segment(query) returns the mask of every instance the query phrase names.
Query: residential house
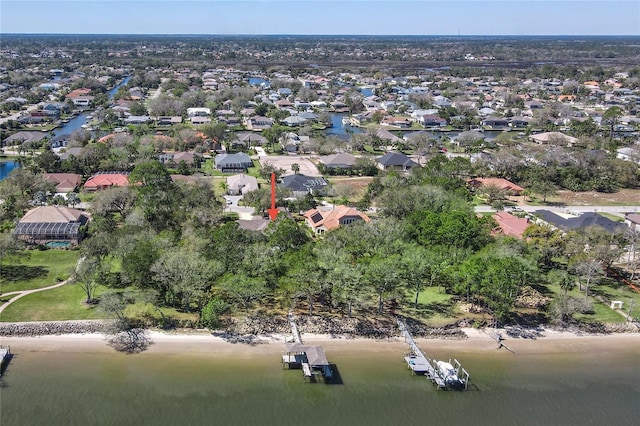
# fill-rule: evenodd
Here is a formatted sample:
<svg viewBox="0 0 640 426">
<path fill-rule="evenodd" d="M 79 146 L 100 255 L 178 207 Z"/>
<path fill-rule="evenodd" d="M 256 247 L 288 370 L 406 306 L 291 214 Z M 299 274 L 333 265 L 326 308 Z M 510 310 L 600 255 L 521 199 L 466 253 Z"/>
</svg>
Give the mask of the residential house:
<svg viewBox="0 0 640 426">
<path fill-rule="evenodd" d="M 323 164 L 325 168 L 342 169 L 350 169 L 354 166 L 356 161 L 356 157 L 349 153 L 338 153 L 334 154 L 320 157 L 319 162 Z"/>
<path fill-rule="evenodd" d="M 261 146 L 267 144 L 267 139 L 259 134 L 250 132 L 245 132 L 241 133 L 237 133 L 234 140 L 232 142 L 232 146 L 236 146 L 238 145 L 249 148 L 253 146 Z"/>
<path fill-rule="evenodd" d="M 492 216 L 498 226 L 493 230 L 493 234 L 501 234 L 514 237 L 522 240 L 524 231 L 531 225 L 527 218 L 521 218 L 504 211 L 500 211 Z"/>
<path fill-rule="evenodd" d="M 29 244 L 66 243 L 73 245 L 79 244 L 83 237 L 83 231 L 81 228 L 89 222 L 89 215 L 83 211 L 62 206 L 41 206 L 30 210 L 20 219 L 13 233 L 14 237 Z"/>
<path fill-rule="evenodd" d="M 258 183 L 256 178 L 252 176 L 243 173 L 231 176 L 226 178 L 227 188 L 227 194 L 232 195 L 244 195 L 247 193 L 258 189 Z"/>
<path fill-rule="evenodd" d="M 332 208 L 318 208 L 309 210 L 303 215 L 308 226 L 313 230 L 315 234 L 321 234 L 336 229 L 341 226 L 361 221 L 370 222 L 370 217 L 354 208 L 348 207 L 344 205 L 340 205 Z"/>
<path fill-rule="evenodd" d="M 599 227 L 610 233 L 620 232 L 625 228 L 623 223 L 616 222 L 594 212 L 586 212 L 576 216 L 562 216 L 548 210 L 538 210 L 533 213 L 543 221 L 555 227 L 566 231 L 571 230 L 582 229 L 593 226 Z"/>
<path fill-rule="evenodd" d="M 253 163 L 251 159 L 247 154 L 240 152 L 241 153 L 225 154 L 220 154 L 216 156 L 214 160 L 216 169 L 220 170 L 224 173 L 242 173 L 246 172 L 248 168 L 253 166 Z"/>
<path fill-rule="evenodd" d="M 566 135 L 560 132 L 547 132 L 531 135 L 530 138 L 531 140 L 539 144 L 553 145 L 560 146 L 566 146 L 570 147 L 574 145 L 579 141 L 577 138 Z"/>
<path fill-rule="evenodd" d="M 418 167 L 418 164 L 412 160 L 406 155 L 402 153 L 396 152 L 389 152 L 383 156 L 376 159 L 376 163 L 379 168 L 384 171 L 407 171 L 414 167 Z"/>
<path fill-rule="evenodd" d="M 169 152 L 167 153 L 161 153 L 158 157 L 160 162 L 164 164 L 169 164 L 176 165 L 182 162 L 190 166 L 191 166 L 198 162 L 200 156 L 191 152 Z"/>
<path fill-rule="evenodd" d="M 295 116 L 291 116 L 287 117 L 280 122 L 285 125 L 291 127 L 295 127 L 304 125 L 307 121 L 306 119 L 298 115 L 293 115 Z"/>
<path fill-rule="evenodd" d="M 129 186 L 128 174 L 121 172 L 102 172 L 94 175 L 87 180 L 84 185 L 84 189 L 88 191 L 97 191 L 106 189 L 115 186 Z"/>
<path fill-rule="evenodd" d="M 495 187 L 501 190 L 506 191 L 510 195 L 520 196 L 524 189 L 518 185 L 506 179 L 502 178 L 484 178 L 478 177 L 472 179 L 466 180 L 468 185 L 474 188 L 478 188 Z"/>
<path fill-rule="evenodd" d="M 315 194 L 322 195 L 329 183 L 322 177 L 310 176 L 299 174 L 293 174 L 282 177 L 280 187 L 291 190 L 296 197 L 303 196 L 307 194 Z"/>
<path fill-rule="evenodd" d="M 624 223 L 626 224 L 632 229 L 636 231 L 640 231 L 640 214 L 636 213 L 629 213 L 625 215 L 625 218 Z"/>
<path fill-rule="evenodd" d="M 411 122 L 408 117 L 391 116 L 387 116 L 383 118 L 380 124 L 384 126 L 390 126 L 402 128 L 407 128 L 411 127 Z"/>
<path fill-rule="evenodd" d="M 19 145 L 23 143 L 34 143 L 39 142 L 47 136 L 47 134 L 43 132 L 35 131 L 19 131 L 8 137 L 3 141 L 5 146 Z"/>
<path fill-rule="evenodd" d="M 200 107 L 194 107 L 190 108 L 187 108 L 187 115 L 189 118 L 194 117 L 207 117 L 211 115 L 211 110 L 210 108 Z"/>
<path fill-rule="evenodd" d="M 287 153 L 295 153 L 299 151 L 301 145 L 310 141 L 310 136 L 299 135 L 292 132 L 288 132 L 283 134 L 280 140 L 280 144 Z"/>
<path fill-rule="evenodd" d="M 123 121 L 125 125 L 140 125 L 148 123 L 152 120 L 151 119 L 150 117 L 145 115 L 143 116 L 137 116 L 131 115 L 127 117 L 123 120 Z"/>
<path fill-rule="evenodd" d="M 481 126 L 489 128 L 495 130 L 503 130 L 509 128 L 509 122 L 507 119 L 498 117 L 487 117 L 481 121 Z"/>
<path fill-rule="evenodd" d="M 79 187 L 82 181 L 82 176 L 78 174 L 70 173 L 43 173 L 43 178 L 47 181 L 56 185 L 56 193 L 65 193 L 72 192 L 78 187 Z"/>
<path fill-rule="evenodd" d="M 617 153 L 616 157 L 619 159 L 636 163 L 640 165 L 640 150 L 630 147 L 625 147 L 617 149 Z"/>
<path fill-rule="evenodd" d="M 244 123 L 247 129 L 255 131 L 260 131 L 265 130 L 273 126 L 274 120 L 270 118 L 261 116 L 256 116 L 245 119 Z"/>
<path fill-rule="evenodd" d="M 176 124 L 181 124 L 183 120 L 181 116 L 160 116 L 155 118 L 156 124 L 159 126 L 170 126 Z"/>
<path fill-rule="evenodd" d="M 447 125 L 447 121 L 443 118 L 436 115 L 423 115 L 417 117 L 417 122 L 426 128 L 436 128 L 443 127 Z"/>
</svg>

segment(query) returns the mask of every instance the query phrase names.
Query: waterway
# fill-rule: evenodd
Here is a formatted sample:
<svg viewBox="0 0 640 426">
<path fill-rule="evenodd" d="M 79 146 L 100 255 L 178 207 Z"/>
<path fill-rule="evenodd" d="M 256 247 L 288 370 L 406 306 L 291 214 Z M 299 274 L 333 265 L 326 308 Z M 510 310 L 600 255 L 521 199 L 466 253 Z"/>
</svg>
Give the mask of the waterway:
<svg viewBox="0 0 640 426">
<path fill-rule="evenodd" d="M 19 342 L 10 345 L 15 355 L 2 380 L 0 391 L 0 424 L 5 425 L 199 425 L 421 425 L 426 424 L 461 425 L 635 425 L 640 415 L 638 396 L 640 392 L 639 346 L 586 345 L 569 341 L 549 350 L 535 350 L 535 341 L 511 354 L 505 350 L 477 351 L 461 346 L 453 352 L 439 349 L 436 341 L 420 344 L 442 360 L 455 355 L 471 373 L 473 386 L 468 392 L 438 391 L 426 379 L 411 375 L 402 360 L 402 350 L 407 348 L 400 342 L 359 343 L 343 341 L 339 344 L 323 344 L 329 360 L 337 365 L 342 384 L 303 384 L 300 371 L 282 369 L 279 358 L 280 344 L 273 350 L 253 349 L 241 344 L 225 351 L 213 345 L 194 351 L 192 346 L 176 344 L 171 351 L 157 351 L 153 344 L 148 351 L 137 355 L 117 354 L 110 349 L 74 350 L 72 346 L 60 351 L 55 345 L 45 345 L 39 351 L 20 350 Z"/>
<path fill-rule="evenodd" d="M 0 180 L 2 180 L 8 176 L 11 172 L 14 169 L 19 167 L 19 165 L 17 162 L 9 161 L 3 161 L 1 162 L 0 163 Z"/>
<path fill-rule="evenodd" d="M 91 111 L 87 111 L 78 115 L 72 119 L 70 121 L 55 129 L 53 131 L 54 136 L 69 135 L 78 130 L 82 128 L 82 125 L 87 124 L 87 116 L 91 114 Z M 117 92 L 119 88 L 127 84 L 131 77 L 127 75 L 122 81 L 113 88 L 107 92 L 107 96 L 110 101 Z"/>
</svg>

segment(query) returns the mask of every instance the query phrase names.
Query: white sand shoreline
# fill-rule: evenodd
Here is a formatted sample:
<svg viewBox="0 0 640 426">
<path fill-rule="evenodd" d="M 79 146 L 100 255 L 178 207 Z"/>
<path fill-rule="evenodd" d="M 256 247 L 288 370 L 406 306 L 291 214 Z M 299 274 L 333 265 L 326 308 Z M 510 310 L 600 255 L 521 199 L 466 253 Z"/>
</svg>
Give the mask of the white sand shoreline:
<svg viewBox="0 0 640 426">
<path fill-rule="evenodd" d="M 278 334 L 255 336 L 252 343 L 234 343 L 219 335 L 206 331 L 180 332 L 165 332 L 157 330 L 148 330 L 145 334 L 150 343 L 144 353 L 154 354 L 185 353 L 231 353 L 244 356 L 281 353 L 288 335 Z M 535 339 L 513 338 L 507 336 L 504 330 L 497 329 L 502 335 L 504 345 L 516 353 L 552 353 L 580 348 L 584 350 L 605 350 L 619 348 L 626 348 L 640 352 L 640 333 L 590 334 L 579 335 L 575 333 L 544 329 L 541 336 Z M 101 333 L 46 335 L 30 337 L 0 337 L 0 344 L 11 347 L 13 352 L 23 351 L 34 352 L 107 352 L 118 353 L 109 344 L 109 336 Z M 389 338 L 379 339 L 321 334 L 303 334 L 302 338 L 305 343 L 323 345 L 328 352 L 339 353 L 350 351 L 369 351 L 387 347 L 400 352 L 408 348 L 401 335 Z M 471 328 L 464 328 L 467 339 L 449 339 L 419 338 L 415 341 L 422 347 L 448 352 L 453 350 L 457 353 L 498 352 L 508 352 L 505 350 L 497 351 L 498 345 L 493 329 L 488 330 Z"/>
</svg>

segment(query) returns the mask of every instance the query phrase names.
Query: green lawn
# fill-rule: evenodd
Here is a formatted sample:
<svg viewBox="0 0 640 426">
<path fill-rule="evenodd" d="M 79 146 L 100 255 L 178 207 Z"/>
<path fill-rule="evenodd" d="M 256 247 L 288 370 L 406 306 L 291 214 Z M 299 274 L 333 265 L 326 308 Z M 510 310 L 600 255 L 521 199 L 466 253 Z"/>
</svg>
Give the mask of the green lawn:
<svg viewBox="0 0 640 426">
<path fill-rule="evenodd" d="M 36 289 L 49 286 L 68 278 L 73 271 L 78 257 L 78 251 L 56 250 L 48 250 L 42 251 L 30 250 L 24 252 L 19 261 L 14 263 L 2 263 L 0 273 L 0 293 L 5 293 L 20 290 Z"/>
<path fill-rule="evenodd" d="M 410 316 L 423 320 L 431 326 L 439 326 L 450 323 L 458 317 L 459 313 L 456 308 L 454 300 L 454 296 L 445 293 L 436 287 L 427 287 L 422 290 L 418 299 L 418 308 L 414 308 L 415 292 L 407 292 L 403 306 L 403 312 Z"/>
<path fill-rule="evenodd" d="M 104 317 L 101 311 L 94 305 L 85 305 L 84 302 L 86 295 L 79 286 L 68 284 L 58 288 L 30 294 L 8 306 L 2 313 L 1 318 L 1 322 L 48 321 L 76 320 L 93 319 L 99 319 Z"/>
</svg>

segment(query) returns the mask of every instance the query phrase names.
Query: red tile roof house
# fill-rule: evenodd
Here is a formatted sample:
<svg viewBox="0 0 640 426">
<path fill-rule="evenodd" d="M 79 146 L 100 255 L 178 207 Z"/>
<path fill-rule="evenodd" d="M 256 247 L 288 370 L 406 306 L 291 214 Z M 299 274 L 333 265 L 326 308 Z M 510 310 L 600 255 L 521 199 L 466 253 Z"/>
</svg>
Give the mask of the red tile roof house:
<svg viewBox="0 0 640 426">
<path fill-rule="evenodd" d="M 493 234 L 503 234 L 507 236 L 510 236 L 521 239 L 524 232 L 530 224 L 528 219 L 514 216 L 509 213 L 501 211 L 492 216 L 498 225 L 498 227 L 493 230 Z"/>
<path fill-rule="evenodd" d="M 106 189 L 113 186 L 128 186 L 129 184 L 128 176 L 126 173 L 114 172 L 106 172 L 104 173 L 99 173 L 93 176 L 86 181 L 84 185 L 84 189 L 88 191 L 97 191 Z"/>
<path fill-rule="evenodd" d="M 524 189 L 514 183 L 507 180 L 503 178 L 475 178 L 467 180 L 467 184 L 475 188 L 493 186 L 506 191 L 511 195 L 519 196 Z"/>
<path fill-rule="evenodd" d="M 319 234 L 336 229 L 342 225 L 346 225 L 358 221 L 370 222 L 370 218 L 365 214 L 353 208 L 342 205 L 339 205 L 330 210 L 316 209 L 311 209 L 304 213 L 305 220 L 309 227 L 313 230 L 315 234 Z"/>
</svg>

